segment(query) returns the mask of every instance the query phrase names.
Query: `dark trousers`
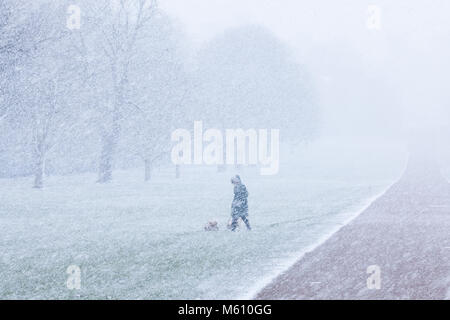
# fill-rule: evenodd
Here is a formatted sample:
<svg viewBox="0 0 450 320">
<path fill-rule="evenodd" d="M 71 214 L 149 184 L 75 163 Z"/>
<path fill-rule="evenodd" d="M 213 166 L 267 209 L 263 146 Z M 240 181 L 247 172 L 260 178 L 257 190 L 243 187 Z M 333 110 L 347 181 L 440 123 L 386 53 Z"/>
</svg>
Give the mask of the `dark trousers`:
<svg viewBox="0 0 450 320">
<path fill-rule="evenodd" d="M 246 215 L 232 215 L 232 219 L 231 228 L 232 231 L 235 231 L 236 228 L 238 223 L 239 218 L 241 218 L 245 224 L 248 230 L 251 230 L 251 227 L 248 219 Z"/>
</svg>

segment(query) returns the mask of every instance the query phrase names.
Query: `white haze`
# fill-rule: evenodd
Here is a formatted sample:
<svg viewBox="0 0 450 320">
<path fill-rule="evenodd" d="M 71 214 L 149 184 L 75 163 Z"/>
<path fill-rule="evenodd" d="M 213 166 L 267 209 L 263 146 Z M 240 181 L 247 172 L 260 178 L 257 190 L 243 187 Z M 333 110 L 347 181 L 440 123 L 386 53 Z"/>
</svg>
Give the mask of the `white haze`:
<svg viewBox="0 0 450 320">
<path fill-rule="evenodd" d="M 450 26 L 448 19 L 450 3 L 444 0 L 431 2 L 422 0 L 376 1 L 345 0 L 341 1 L 324 0 L 312 1 L 282 0 L 278 1 L 258 0 L 227 1 L 223 0 L 200 1 L 167 0 L 162 2 L 164 8 L 179 19 L 191 37 L 200 43 L 209 39 L 228 28 L 249 24 L 261 24 L 268 28 L 295 50 L 298 62 L 306 66 L 314 76 L 320 95 L 324 134 L 332 135 L 385 137 L 399 139 L 414 128 L 441 129 L 449 125 L 447 78 L 450 70 L 449 60 L 450 46 L 449 42 Z M 382 10 L 380 30 L 369 30 L 366 26 L 368 5 L 378 5 Z"/>
</svg>

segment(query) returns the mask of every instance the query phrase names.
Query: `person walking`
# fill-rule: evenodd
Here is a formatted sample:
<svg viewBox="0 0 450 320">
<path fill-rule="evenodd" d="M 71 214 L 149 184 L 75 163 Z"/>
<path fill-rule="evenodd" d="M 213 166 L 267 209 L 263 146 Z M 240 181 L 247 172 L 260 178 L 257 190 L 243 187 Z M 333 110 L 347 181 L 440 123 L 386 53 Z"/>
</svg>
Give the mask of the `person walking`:
<svg viewBox="0 0 450 320">
<path fill-rule="evenodd" d="M 231 215 L 232 217 L 231 230 L 235 232 L 239 219 L 243 220 L 248 230 L 252 230 L 248 218 L 248 192 L 246 186 L 243 184 L 239 175 L 235 175 L 231 180 L 231 182 L 234 186 L 234 196 L 231 207 Z"/>
</svg>

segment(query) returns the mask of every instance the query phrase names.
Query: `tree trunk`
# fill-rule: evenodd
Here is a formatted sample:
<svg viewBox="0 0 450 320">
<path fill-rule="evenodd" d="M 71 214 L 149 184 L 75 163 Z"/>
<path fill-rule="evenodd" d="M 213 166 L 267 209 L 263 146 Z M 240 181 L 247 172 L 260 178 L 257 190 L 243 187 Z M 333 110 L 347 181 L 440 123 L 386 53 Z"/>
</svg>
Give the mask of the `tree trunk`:
<svg viewBox="0 0 450 320">
<path fill-rule="evenodd" d="M 180 166 L 178 165 L 176 165 L 175 170 L 175 178 L 178 179 L 180 178 Z"/>
<path fill-rule="evenodd" d="M 118 115 L 114 115 L 114 118 L 112 126 L 111 132 L 104 134 L 102 138 L 102 149 L 100 159 L 98 183 L 109 183 L 112 179 L 112 174 L 114 157 L 116 149 L 118 142 L 120 131 L 120 127 L 118 123 Z"/>
<path fill-rule="evenodd" d="M 35 165 L 34 174 L 34 188 L 38 188 L 39 189 L 43 188 L 44 180 L 45 160 L 44 156 L 42 153 L 37 156 L 38 157 Z"/>
<path fill-rule="evenodd" d="M 102 150 L 100 159 L 98 183 L 107 183 L 111 181 L 112 177 L 113 163 L 117 145 L 119 140 L 121 127 L 120 129 L 120 122 L 119 124 L 121 113 L 120 115 L 121 108 L 123 104 L 124 98 L 123 94 L 126 81 L 126 75 L 120 82 L 120 83 L 115 86 L 115 96 L 114 109 L 112 112 L 112 122 L 111 127 L 109 132 L 104 133 L 102 140 Z M 116 79 L 114 82 L 116 83 Z"/>
<path fill-rule="evenodd" d="M 225 172 L 227 170 L 226 157 L 226 147 L 223 153 L 223 164 L 219 164 L 217 167 L 217 171 L 218 173 Z"/>
<path fill-rule="evenodd" d="M 104 136 L 102 139 L 102 149 L 100 158 L 99 173 L 98 181 L 96 182 L 102 183 L 106 183 L 112 181 L 112 170 L 113 154 L 115 150 L 115 139 L 111 136 Z"/>
<path fill-rule="evenodd" d="M 145 160 L 145 180 L 146 182 L 151 180 L 152 168 L 152 164 L 150 160 Z"/>
</svg>

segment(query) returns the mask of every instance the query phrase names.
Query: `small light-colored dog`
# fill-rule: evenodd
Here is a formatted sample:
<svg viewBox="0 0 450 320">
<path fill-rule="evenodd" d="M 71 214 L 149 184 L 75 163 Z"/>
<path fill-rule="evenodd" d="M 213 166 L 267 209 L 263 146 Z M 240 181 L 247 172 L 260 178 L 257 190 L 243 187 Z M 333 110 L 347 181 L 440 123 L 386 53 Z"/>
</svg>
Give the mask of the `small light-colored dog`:
<svg viewBox="0 0 450 320">
<path fill-rule="evenodd" d="M 219 230 L 218 223 L 217 221 L 211 221 L 207 223 L 204 228 L 205 231 L 217 231 Z"/>
</svg>

